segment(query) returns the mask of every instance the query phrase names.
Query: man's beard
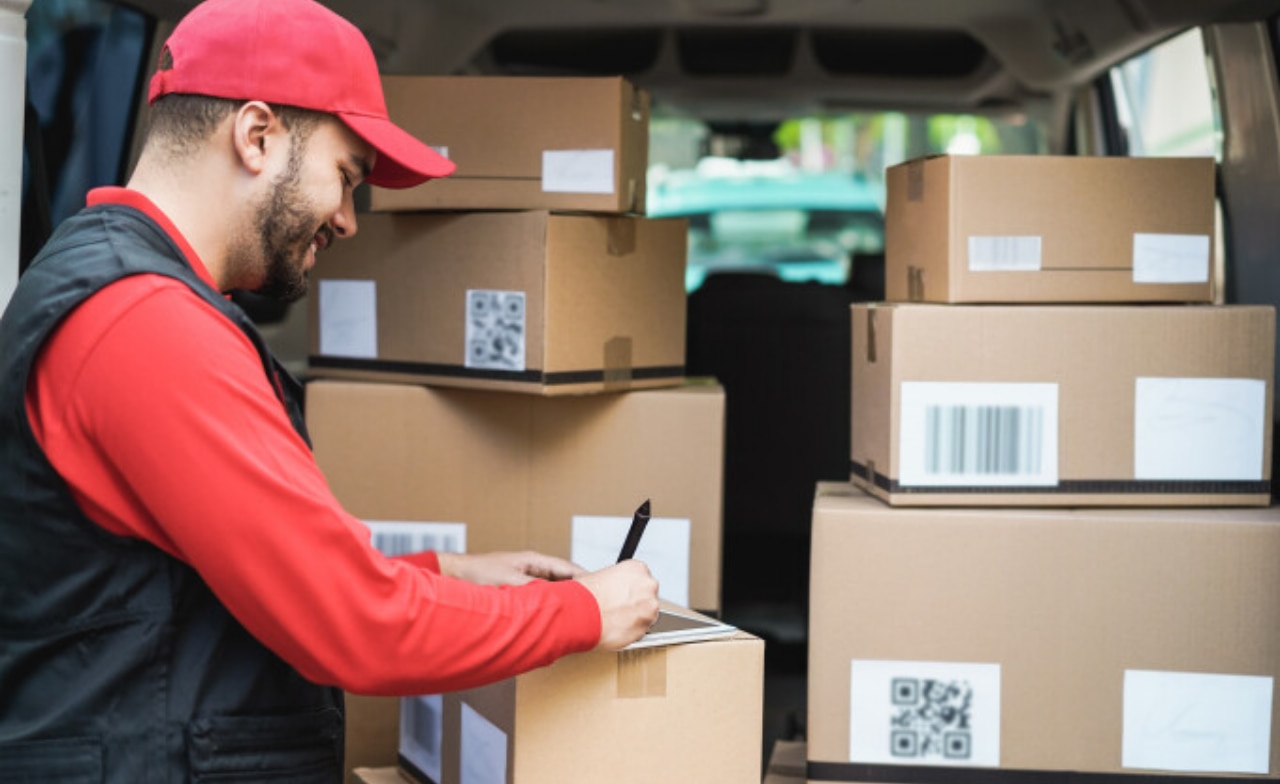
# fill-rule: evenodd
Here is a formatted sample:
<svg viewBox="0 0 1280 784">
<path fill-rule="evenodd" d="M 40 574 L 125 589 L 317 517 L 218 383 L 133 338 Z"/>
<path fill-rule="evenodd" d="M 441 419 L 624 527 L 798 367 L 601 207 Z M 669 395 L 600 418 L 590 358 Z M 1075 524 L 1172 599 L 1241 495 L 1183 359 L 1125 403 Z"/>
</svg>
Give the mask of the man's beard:
<svg viewBox="0 0 1280 784">
<path fill-rule="evenodd" d="M 308 280 L 304 266 L 312 241 L 321 225 L 300 189 L 302 159 L 304 145 L 295 138 L 291 142 L 289 160 L 286 169 L 272 184 L 272 192 L 260 206 L 255 223 L 257 249 L 243 247 L 253 243 L 254 237 L 246 237 L 239 251 L 233 251 L 233 266 L 245 265 L 256 257 L 265 267 L 262 281 L 254 290 L 256 294 L 283 302 L 295 302 L 308 292 Z"/>
</svg>

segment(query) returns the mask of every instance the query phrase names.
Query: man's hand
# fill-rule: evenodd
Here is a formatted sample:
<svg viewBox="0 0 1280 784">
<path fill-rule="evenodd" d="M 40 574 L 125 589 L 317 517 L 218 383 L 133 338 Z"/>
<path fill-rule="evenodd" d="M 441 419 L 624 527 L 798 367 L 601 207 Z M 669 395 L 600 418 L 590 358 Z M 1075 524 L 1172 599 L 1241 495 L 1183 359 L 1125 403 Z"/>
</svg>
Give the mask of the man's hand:
<svg viewBox="0 0 1280 784">
<path fill-rule="evenodd" d="M 657 618 L 659 607 L 657 594 L 658 584 L 642 561 L 628 560 L 595 572 L 582 574 L 575 578 L 591 591 L 599 605 L 601 616 L 601 638 L 596 648 L 606 650 L 618 650 L 641 638 Z"/>
<path fill-rule="evenodd" d="M 536 579 L 553 580 L 571 579 L 586 573 L 584 569 L 566 560 L 530 551 L 518 552 L 499 552 L 479 554 L 437 553 L 441 574 L 481 585 L 520 585 Z"/>
</svg>

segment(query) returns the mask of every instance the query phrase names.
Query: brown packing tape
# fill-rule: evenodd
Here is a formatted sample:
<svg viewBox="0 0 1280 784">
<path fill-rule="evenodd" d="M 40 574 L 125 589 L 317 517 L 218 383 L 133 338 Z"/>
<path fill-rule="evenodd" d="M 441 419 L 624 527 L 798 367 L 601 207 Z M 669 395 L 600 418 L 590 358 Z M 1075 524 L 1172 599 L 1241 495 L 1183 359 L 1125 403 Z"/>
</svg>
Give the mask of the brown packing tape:
<svg viewBox="0 0 1280 784">
<path fill-rule="evenodd" d="M 633 374 L 633 343 L 631 337 L 617 336 L 605 342 L 604 346 L 603 367 L 603 378 L 605 391 L 621 391 L 631 387 Z"/>
<path fill-rule="evenodd" d="M 873 365 L 877 360 L 877 340 L 876 321 L 877 313 L 876 308 L 872 307 L 867 309 L 866 316 L 867 362 Z"/>
<path fill-rule="evenodd" d="M 607 218 L 607 251 L 610 256 L 620 257 L 633 255 L 636 251 L 636 229 L 638 221 L 632 218 L 623 217 Z M 634 200 L 636 195 L 634 191 L 628 197 Z"/>
<path fill-rule="evenodd" d="M 908 299 L 912 302 L 922 302 L 924 299 L 924 283 L 923 279 L 924 271 L 922 268 L 914 266 L 908 266 Z"/>
<path fill-rule="evenodd" d="M 617 655 L 617 695 L 619 699 L 666 697 L 667 648 L 657 647 L 620 651 Z"/>
<path fill-rule="evenodd" d="M 922 201 L 924 197 L 925 184 L 924 167 L 924 160 L 916 160 L 909 163 L 907 167 L 907 200 L 910 202 Z"/>
<path fill-rule="evenodd" d="M 638 201 L 639 192 L 638 190 L 636 178 L 628 178 L 627 185 L 626 211 L 630 213 L 640 213 L 640 208 Z"/>
</svg>

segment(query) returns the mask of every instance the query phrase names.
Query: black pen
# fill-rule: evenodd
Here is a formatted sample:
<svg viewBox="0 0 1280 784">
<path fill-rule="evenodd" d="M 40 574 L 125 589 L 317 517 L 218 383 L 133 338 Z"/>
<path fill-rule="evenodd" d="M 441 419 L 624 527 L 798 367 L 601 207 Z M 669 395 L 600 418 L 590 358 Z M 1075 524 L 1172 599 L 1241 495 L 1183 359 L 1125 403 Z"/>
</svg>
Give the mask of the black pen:
<svg viewBox="0 0 1280 784">
<path fill-rule="evenodd" d="M 637 509 L 618 558 L 618 563 L 633 558 L 650 516 L 650 502 L 647 498 Z"/>
</svg>

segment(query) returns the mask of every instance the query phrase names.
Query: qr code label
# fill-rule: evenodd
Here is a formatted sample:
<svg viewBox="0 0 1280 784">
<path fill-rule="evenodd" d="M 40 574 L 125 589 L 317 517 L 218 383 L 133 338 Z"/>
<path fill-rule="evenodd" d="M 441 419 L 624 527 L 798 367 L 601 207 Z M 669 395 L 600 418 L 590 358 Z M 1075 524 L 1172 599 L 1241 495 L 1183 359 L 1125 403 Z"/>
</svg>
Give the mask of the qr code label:
<svg viewBox="0 0 1280 784">
<path fill-rule="evenodd" d="M 465 335 L 467 368 L 524 371 L 526 359 L 526 300 L 524 292 L 488 290 L 467 290 Z"/>
<path fill-rule="evenodd" d="M 907 758 L 942 758 L 950 760 L 967 760 L 971 757 L 972 737 L 970 732 L 973 689 L 967 681 L 946 681 L 924 678 L 894 678 L 891 685 L 891 697 L 896 713 L 893 717 L 890 743 L 891 751 L 895 756 Z"/>
<path fill-rule="evenodd" d="M 853 660 L 851 672 L 850 712 L 850 760 L 860 762 L 957 766 L 999 766 L 1000 721 L 1000 669 L 999 664 Z"/>
</svg>

